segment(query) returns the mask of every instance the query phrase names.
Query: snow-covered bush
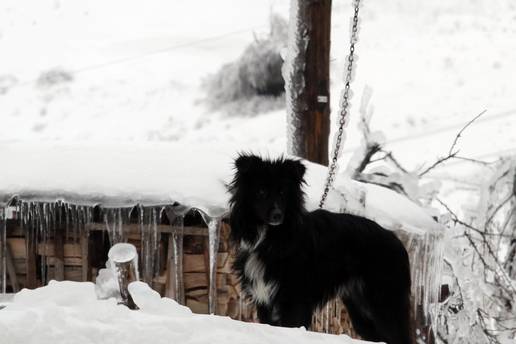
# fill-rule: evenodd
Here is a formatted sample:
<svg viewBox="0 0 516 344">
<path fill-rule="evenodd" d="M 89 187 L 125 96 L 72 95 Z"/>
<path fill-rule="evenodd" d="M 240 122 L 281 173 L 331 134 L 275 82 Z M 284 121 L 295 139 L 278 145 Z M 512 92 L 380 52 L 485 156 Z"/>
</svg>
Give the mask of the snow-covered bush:
<svg viewBox="0 0 516 344">
<path fill-rule="evenodd" d="M 6 74 L 4 75 L 0 75 L 0 95 L 6 94 L 9 90 L 12 87 L 18 83 L 18 81 L 16 77 L 10 74 Z"/>
<path fill-rule="evenodd" d="M 446 228 L 443 235 L 421 241 L 422 246 L 411 238 L 407 240 L 413 273 L 413 283 L 416 304 L 424 305 L 424 312 L 430 312 L 429 323 L 416 319 L 418 343 L 427 343 L 434 339 L 436 343 L 466 343 L 470 344 L 491 343 L 514 343 L 516 334 L 516 156 L 503 158 L 495 165 L 470 159 L 468 163 L 476 163 L 485 168 L 485 179 L 479 178 L 469 191 L 469 199 L 476 200 L 469 208 L 462 204 L 462 212 L 456 213 L 439 198 L 441 182 L 432 178 L 429 182 L 425 175 L 438 166 L 457 157 L 457 142 L 462 132 L 476 119 L 480 117 L 482 113 L 466 124 L 457 135 L 447 155 L 419 171 L 408 171 L 394 157 L 393 153 L 385 149 L 381 132 L 371 132 L 369 126 L 370 114 L 367 103 L 370 96 L 366 91 L 360 110 L 361 117 L 360 128 L 363 134 L 363 142 L 351 159 L 344 173 L 354 179 L 367 183 L 382 185 L 405 196 L 423 207 Z M 429 293 L 418 300 L 420 292 Z M 426 325 L 431 325 L 431 336 Z M 418 291 L 419 286 L 425 287 Z"/>
<path fill-rule="evenodd" d="M 514 261 L 514 245 L 516 238 L 516 157 L 503 159 L 491 169 L 494 171 L 479 191 L 480 195 L 478 204 L 471 209 L 464 209 L 464 219 L 460 218 L 450 210 L 449 230 L 445 258 L 451 278 L 450 285 L 450 295 L 440 306 L 437 316 L 436 333 L 441 343 L 513 343 L 516 338 L 516 281 L 512 272 Z"/>
<path fill-rule="evenodd" d="M 38 87 L 45 88 L 73 81 L 73 77 L 72 73 L 61 68 L 54 68 L 41 73 L 36 82 Z"/>
<path fill-rule="evenodd" d="M 283 62 L 280 51 L 286 43 L 287 24 L 283 18 L 273 15 L 270 22 L 270 32 L 265 38 L 257 38 L 247 47 L 239 58 L 222 66 L 218 72 L 206 78 L 204 85 L 206 92 L 206 102 L 211 110 L 220 110 L 230 115 L 251 115 L 279 108 L 284 106 L 284 82 L 281 72 Z"/>
</svg>

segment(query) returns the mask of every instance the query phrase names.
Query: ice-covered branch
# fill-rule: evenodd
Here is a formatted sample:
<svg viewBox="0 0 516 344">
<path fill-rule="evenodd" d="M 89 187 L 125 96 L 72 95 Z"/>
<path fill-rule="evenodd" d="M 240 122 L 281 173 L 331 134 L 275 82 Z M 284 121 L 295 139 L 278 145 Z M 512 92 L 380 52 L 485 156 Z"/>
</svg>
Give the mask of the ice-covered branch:
<svg viewBox="0 0 516 344">
<path fill-rule="evenodd" d="M 420 178 L 425 175 L 434 169 L 438 166 L 451 159 L 457 158 L 459 150 L 455 150 L 456 144 L 457 146 L 458 141 L 465 130 L 479 118 L 486 113 L 487 110 L 484 110 L 463 126 L 457 134 L 454 139 L 446 156 L 440 158 L 430 166 L 426 168 L 426 169 L 419 173 Z M 465 158 L 460 158 L 463 159 Z"/>
</svg>

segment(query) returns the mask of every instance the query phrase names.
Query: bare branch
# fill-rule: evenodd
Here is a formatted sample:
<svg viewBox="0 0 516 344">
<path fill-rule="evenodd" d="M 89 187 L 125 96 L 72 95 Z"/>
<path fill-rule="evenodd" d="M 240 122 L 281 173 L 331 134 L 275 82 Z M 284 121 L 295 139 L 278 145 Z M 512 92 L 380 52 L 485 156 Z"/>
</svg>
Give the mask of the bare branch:
<svg viewBox="0 0 516 344">
<path fill-rule="evenodd" d="M 368 143 L 366 149 L 366 151 L 359 165 L 354 173 L 355 175 L 356 176 L 362 172 L 364 171 L 367 166 L 371 161 L 371 159 L 374 155 L 375 154 L 381 150 L 381 146 L 377 143 Z"/>
<path fill-rule="evenodd" d="M 375 174 L 370 174 L 358 173 L 354 179 L 361 182 L 382 186 L 390 189 L 396 192 L 404 195 L 410 199 L 409 195 L 406 192 L 401 184 L 388 180 L 386 176 Z"/>
<path fill-rule="evenodd" d="M 450 159 L 455 158 L 458 153 L 458 151 L 455 152 L 445 157 L 439 159 L 433 164 L 422 172 L 418 174 L 420 178 L 429 172 L 437 166 Z"/>
<path fill-rule="evenodd" d="M 496 161 L 494 161 L 488 162 L 476 159 L 460 156 L 455 156 L 454 158 L 458 160 L 468 161 L 469 162 L 474 163 L 485 166 L 490 166 L 496 163 Z"/>
<path fill-rule="evenodd" d="M 386 155 L 385 154 L 385 158 L 389 160 L 401 171 L 405 174 L 409 172 L 399 163 L 397 159 L 395 159 L 391 151 L 388 152 L 384 150 L 382 150 Z"/>
<path fill-rule="evenodd" d="M 487 112 L 487 110 L 484 110 L 467 123 L 458 133 L 455 138 L 451 147 L 450 148 L 448 155 L 451 155 L 454 150 L 459 138 L 460 138 L 462 133 L 476 120 Z"/>
<path fill-rule="evenodd" d="M 426 174 L 439 165 L 450 159 L 455 158 L 456 158 L 459 152 L 459 150 L 455 150 L 455 148 L 457 144 L 459 139 L 464 131 L 476 120 L 488 111 L 484 110 L 467 123 L 461 129 L 457 134 L 455 137 L 453 142 L 450 148 L 447 156 L 438 159 L 436 162 L 419 174 L 420 178 Z"/>
<path fill-rule="evenodd" d="M 500 285 L 501 288 L 510 295 L 514 295 L 516 298 L 516 290 L 510 277 L 506 274 L 504 269 L 500 263 L 497 256 L 493 251 L 489 243 L 485 237 L 485 232 L 482 231 L 459 219 L 457 215 L 443 202 L 439 198 L 435 199 L 444 207 L 445 207 L 452 217 L 454 222 L 460 224 L 466 228 L 471 230 L 479 234 L 482 238 L 482 242 L 487 249 L 489 254 L 493 260 L 495 267 L 491 267 L 485 260 L 481 251 L 476 244 L 470 234 L 466 230 L 464 233 L 465 237 L 466 237 L 484 266 L 486 268 L 494 272 L 501 280 L 506 285 Z"/>
<path fill-rule="evenodd" d="M 507 198 L 498 205 L 486 221 L 485 226 L 486 227 L 491 223 L 493 219 L 501 208 L 507 204 L 515 195 L 514 194 L 510 194 Z"/>
</svg>

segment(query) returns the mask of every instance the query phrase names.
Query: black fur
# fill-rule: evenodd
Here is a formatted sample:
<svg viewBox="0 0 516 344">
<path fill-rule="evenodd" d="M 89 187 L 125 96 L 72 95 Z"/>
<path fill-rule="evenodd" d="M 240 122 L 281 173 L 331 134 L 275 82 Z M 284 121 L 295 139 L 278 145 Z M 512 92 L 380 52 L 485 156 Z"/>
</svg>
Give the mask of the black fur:
<svg viewBox="0 0 516 344">
<path fill-rule="evenodd" d="M 303 179 L 305 168 L 301 162 L 289 159 L 265 160 L 253 155 L 241 155 L 235 161 L 236 173 L 230 186 L 232 211 L 230 216 L 231 238 L 237 253 L 234 268 L 240 278 L 243 289 L 255 301 L 260 322 L 280 326 L 309 328 L 314 310 L 336 296 L 341 297 L 349 312 L 355 330 L 364 340 L 383 341 L 389 344 L 411 344 L 410 323 L 410 276 L 408 255 L 403 245 L 392 232 L 367 219 L 347 214 L 336 214 L 324 210 L 306 211 L 304 206 Z"/>
</svg>

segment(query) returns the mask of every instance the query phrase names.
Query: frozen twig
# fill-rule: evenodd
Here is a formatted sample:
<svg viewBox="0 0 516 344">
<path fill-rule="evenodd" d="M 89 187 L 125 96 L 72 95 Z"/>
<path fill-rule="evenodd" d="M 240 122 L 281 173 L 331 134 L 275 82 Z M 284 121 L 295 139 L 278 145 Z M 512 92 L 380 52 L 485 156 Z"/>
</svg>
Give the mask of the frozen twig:
<svg viewBox="0 0 516 344">
<path fill-rule="evenodd" d="M 460 131 L 456 135 L 450 148 L 447 156 L 439 158 L 437 161 L 423 171 L 423 172 L 419 173 L 420 178 L 429 172 L 439 165 L 449 160 L 457 157 L 459 150 L 454 150 L 457 144 L 459 139 L 464 131 L 480 117 L 485 114 L 487 110 L 484 110 L 463 126 Z M 459 159 L 464 159 L 463 157 Z"/>
<path fill-rule="evenodd" d="M 432 170 L 439 165 L 450 159 L 455 158 L 458 153 L 458 151 L 456 151 L 452 153 L 445 157 L 440 158 L 430 166 L 423 171 L 424 172 L 419 173 L 419 177 L 421 177 L 423 176 Z"/>
<path fill-rule="evenodd" d="M 388 179 L 388 177 L 384 175 L 376 174 L 370 174 L 358 173 L 354 179 L 361 182 L 382 186 L 390 189 L 396 192 L 404 195 L 409 198 L 410 198 L 404 188 L 401 184 Z"/>
<path fill-rule="evenodd" d="M 448 155 L 451 155 L 454 150 L 459 138 L 460 138 L 462 134 L 465 130 L 466 129 L 480 117 L 486 113 L 487 111 L 488 110 L 484 110 L 467 123 L 458 133 L 455 138 L 452 145 L 449 150 Z"/>
<path fill-rule="evenodd" d="M 381 145 L 375 142 L 371 143 L 368 143 L 366 149 L 366 150 L 360 162 L 360 163 L 354 173 L 355 176 L 357 176 L 362 172 L 364 171 L 368 164 L 370 164 L 372 158 L 377 152 L 381 151 Z"/>
<path fill-rule="evenodd" d="M 495 267 L 493 267 L 486 261 L 482 252 L 473 239 L 468 231 L 464 231 L 464 235 L 477 254 L 484 267 L 489 270 L 493 271 L 504 285 L 499 285 L 504 291 L 516 298 L 516 290 L 510 277 L 505 272 L 498 259 L 497 255 L 493 251 L 489 243 L 485 237 L 485 232 L 459 219 L 457 215 L 442 201 L 438 197 L 436 199 L 448 212 L 452 216 L 452 220 L 468 229 L 477 233 L 481 236 L 483 245 L 488 249 L 488 252 L 494 262 Z"/>
</svg>

